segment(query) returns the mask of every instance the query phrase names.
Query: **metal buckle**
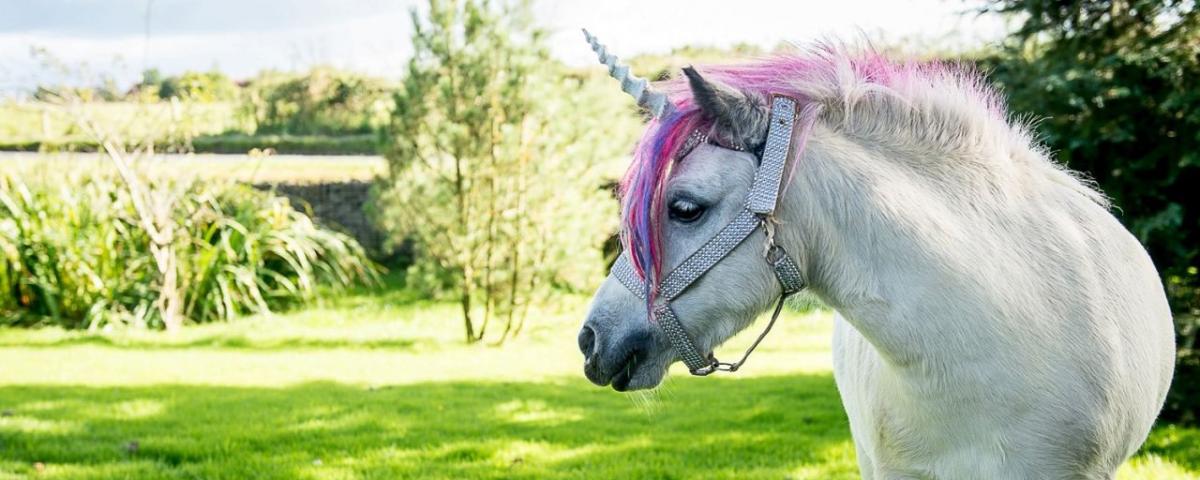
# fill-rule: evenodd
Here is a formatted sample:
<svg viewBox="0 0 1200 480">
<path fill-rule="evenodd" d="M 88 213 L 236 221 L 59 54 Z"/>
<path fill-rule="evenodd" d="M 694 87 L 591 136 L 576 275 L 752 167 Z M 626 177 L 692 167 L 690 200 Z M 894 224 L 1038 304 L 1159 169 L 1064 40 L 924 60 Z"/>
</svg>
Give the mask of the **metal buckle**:
<svg viewBox="0 0 1200 480">
<path fill-rule="evenodd" d="M 701 368 L 688 371 L 695 376 L 707 376 L 718 371 L 731 372 L 735 372 L 740 368 L 740 364 L 721 362 L 715 358 L 714 354 L 710 353 L 708 357 L 710 364 Z"/>
</svg>

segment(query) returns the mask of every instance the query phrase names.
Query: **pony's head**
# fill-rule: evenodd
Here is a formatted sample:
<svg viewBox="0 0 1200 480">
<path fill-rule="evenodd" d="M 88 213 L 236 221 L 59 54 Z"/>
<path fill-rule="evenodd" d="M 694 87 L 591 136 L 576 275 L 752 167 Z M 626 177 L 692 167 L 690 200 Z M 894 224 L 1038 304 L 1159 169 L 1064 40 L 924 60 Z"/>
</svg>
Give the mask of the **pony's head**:
<svg viewBox="0 0 1200 480">
<path fill-rule="evenodd" d="M 894 198 L 908 199 L 914 218 L 924 214 L 907 187 L 942 186 L 937 195 L 956 195 L 967 201 L 980 192 L 979 185 L 1015 171 L 976 151 L 1013 151 L 1031 144 L 1024 128 L 1010 126 L 996 97 L 973 73 L 949 65 L 925 62 L 892 62 L 872 51 L 825 45 L 742 64 L 683 69 L 682 75 L 653 86 L 636 77 L 588 36 L 611 72 L 653 117 L 634 152 L 634 159 L 621 183 L 622 241 L 634 273 L 643 280 L 645 292 L 633 293 L 613 275 L 599 288 L 578 338 L 589 380 L 623 391 L 657 386 L 672 363 L 681 358 L 650 314 L 659 302 L 655 285 L 744 210 L 768 130 L 770 96 L 785 95 L 800 105 L 774 220 L 781 221 L 778 234 L 809 285 L 832 306 L 840 302 L 826 295 L 856 292 L 870 284 L 869 277 L 844 275 L 855 261 L 851 244 L 878 245 L 872 235 L 856 235 L 842 224 L 889 221 L 884 217 L 911 213 L 886 202 Z M 765 236 L 755 232 L 669 303 L 698 351 L 706 353 L 746 327 L 778 297 L 782 290 L 764 256 Z M 888 185 L 888 195 L 864 194 L 881 185 Z M 1066 176 L 1047 162 L 1049 176 Z M 890 222 L 899 228 L 910 224 L 903 220 Z"/>
<path fill-rule="evenodd" d="M 650 315 L 657 298 L 657 284 L 670 272 L 742 212 L 757 169 L 768 126 L 770 94 L 791 92 L 773 90 L 769 80 L 777 75 L 777 65 L 764 63 L 737 67 L 706 69 L 705 73 L 685 67 L 682 78 L 662 83 L 667 94 L 654 93 L 644 84 L 634 89 L 639 100 L 662 94 L 668 103 L 661 109 L 646 104 L 654 116 L 635 151 L 634 160 L 620 185 L 622 209 L 622 242 L 634 271 L 644 281 L 645 289 L 640 298 L 610 276 L 597 293 L 588 318 L 579 335 L 579 345 L 585 357 L 585 374 L 595 383 L 623 390 L 655 387 L 678 356 Z M 756 235 L 733 250 L 671 304 L 700 351 L 706 352 L 749 324 L 781 291 L 768 264 L 763 261 L 764 236 Z M 628 71 L 611 56 L 599 50 L 623 84 L 629 84 Z M 800 127 L 801 135 L 806 135 L 813 115 Z"/>
</svg>

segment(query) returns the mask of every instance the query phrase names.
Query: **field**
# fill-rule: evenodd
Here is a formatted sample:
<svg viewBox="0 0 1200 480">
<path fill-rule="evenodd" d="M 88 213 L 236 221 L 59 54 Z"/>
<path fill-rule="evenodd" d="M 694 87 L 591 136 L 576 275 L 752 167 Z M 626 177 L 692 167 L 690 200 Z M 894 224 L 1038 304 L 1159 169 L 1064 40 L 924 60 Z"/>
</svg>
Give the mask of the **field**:
<svg viewBox="0 0 1200 480">
<path fill-rule="evenodd" d="M 89 103 L 84 108 L 89 119 L 115 130 L 131 140 L 139 139 L 151 133 L 162 134 L 163 124 L 186 130 L 193 135 L 215 134 L 245 128 L 236 118 L 234 105 L 230 103 L 183 103 L 173 104 L 168 102 L 148 103 L 119 102 L 115 103 Z M 38 102 L 9 102 L 0 102 L 0 144 L 33 141 L 46 141 L 65 142 L 73 140 L 87 140 L 85 133 L 79 129 L 77 120 L 73 119 L 71 107 Z"/>
<path fill-rule="evenodd" d="M 830 372 L 829 313 L 789 313 L 742 373 L 708 378 L 690 378 L 680 369 L 656 393 L 628 396 L 592 386 L 583 379 L 573 336 L 587 299 L 568 295 L 532 316 L 533 328 L 521 340 L 499 347 L 462 345 L 454 305 L 424 301 L 402 290 L 385 288 L 329 297 L 309 309 L 190 328 L 176 336 L 143 332 L 86 333 L 57 330 L 0 330 L 0 478 L 281 478 L 343 479 L 388 478 L 740 478 L 857 479 L 852 443 Z M 1120 472 L 1123 479 L 1200 479 L 1200 431 L 1169 426 L 1156 429 L 1145 450 Z M 744 335 L 731 341 L 726 354 L 751 340 Z"/>
<path fill-rule="evenodd" d="M 97 151 L 98 141 L 81 127 L 81 119 L 90 120 L 110 130 L 126 141 L 137 143 L 154 140 L 159 150 L 167 149 L 210 153 L 243 154 L 253 150 L 272 150 L 279 153 L 319 155 L 373 155 L 378 152 L 379 138 L 374 134 L 314 135 L 252 135 L 253 122 L 239 116 L 234 103 L 159 102 L 155 103 L 118 102 L 85 104 L 78 111 L 84 112 L 83 118 L 76 118 L 71 107 L 40 102 L 0 101 L 0 151 L 47 152 L 76 151 Z"/>
<path fill-rule="evenodd" d="M 271 156 L 192 154 L 167 154 L 153 156 L 137 165 L 150 176 L 168 175 L 201 179 L 222 180 L 256 183 L 304 183 L 334 181 L 367 181 L 386 172 L 386 163 L 382 157 L 363 156 L 275 155 Z M 23 178 L 60 175 L 63 170 L 72 171 L 96 169 L 115 172 L 110 161 L 96 153 L 73 153 L 43 154 L 24 152 L 0 152 L 0 175 L 11 173 Z"/>
</svg>

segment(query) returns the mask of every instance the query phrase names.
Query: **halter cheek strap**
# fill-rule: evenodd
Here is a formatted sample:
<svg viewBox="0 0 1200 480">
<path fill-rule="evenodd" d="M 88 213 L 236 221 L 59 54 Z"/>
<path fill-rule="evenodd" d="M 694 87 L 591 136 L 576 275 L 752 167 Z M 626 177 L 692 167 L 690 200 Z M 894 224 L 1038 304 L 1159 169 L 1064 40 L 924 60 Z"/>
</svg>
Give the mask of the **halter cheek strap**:
<svg viewBox="0 0 1200 480">
<path fill-rule="evenodd" d="M 800 269 L 782 247 L 774 243 L 772 222 L 782 186 L 782 180 L 787 160 L 791 157 L 792 143 L 797 123 L 797 101 L 789 97 L 777 95 L 772 97 L 768 132 L 760 163 L 744 207 L 732 221 L 667 275 L 658 285 L 658 295 L 652 314 L 677 353 L 693 375 L 704 376 L 719 370 L 736 372 L 771 329 L 781 311 L 785 299 L 803 288 L 804 284 Z M 706 355 L 701 353 L 669 304 L 730 253 L 755 231 L 761 228 L 767 236 L 767 247 L 764 257 L 773 270 L 782 290 L 769 323 L 764 330 L 736 364 L 719 362 L 711 352 Z M 610 273 L 639 298 L 645 300 L 646 285 L 633 269 L 627 253 L 618 258 Z M 693 134 L 686 145 L 694 146 L 704 137 Z"/>
</svg>

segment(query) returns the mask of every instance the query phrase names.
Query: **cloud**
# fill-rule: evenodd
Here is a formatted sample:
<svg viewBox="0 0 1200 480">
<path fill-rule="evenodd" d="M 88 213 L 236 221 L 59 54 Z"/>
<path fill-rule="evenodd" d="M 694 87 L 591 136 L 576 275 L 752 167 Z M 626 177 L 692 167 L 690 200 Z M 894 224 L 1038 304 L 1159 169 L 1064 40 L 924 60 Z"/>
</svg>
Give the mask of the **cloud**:
<svg viewBox="0 0 1200 480">
<path fill-rule="evenodd" d="M 411 27 L 407 4 L 396 2 L 340 2 L 312 0 L 285 9 L 281 2 L 246 1 L 247 9 L 226 0 L 204 2 L 154 1 L 150 37 L 128 20 L 146 6 L 144 1 L 116 0 L 99 9 L 94 2 L 66 2 L 57 0 L 20 6 L 16 15 L 0 17 L 0 91 L 27 90 L 40 83 L 81 83 L 44 68 L 30 54 L 31 48 L 44 48 L 50 56 L 72 68 L 92 73 L 93 83 L 100 75 L 111 77 L 124 86 L 135 82 L 144 68 L 157 68 L 168 74 L 217 68 L 236 78 L 246 78 L 264 69 L 303 70 L 316 65 L 329 65 L 376 75 L 397 76 L 411 53 Z M 96 22 L 83 21 L 90 15 L 96 15 Z M 383 8 L 371 8 L 371 4 L 385 4 Z M 0 4 L 0 12 L 13 6 Z"/>
<path fill-rule="evenodd" d="M 145 35 L 148 10 L 151 36 L 160 36 L 277 31 L 310 28 L 335 23 L 405 12 L 417 3 L 413 1 L 365 0 L 352 1 L 322 0 L 288 1 L 284 0 L 209 0 L 199 1 L 177 0 L 0 0 L 0 33 L 27 33 L 92 38 L 132 37 Z"/>
<path fill-rule="evenodd" d="M 67 65 L 89 64 L 91 69 L 128 84 L 136 80 L 144 68 L 159 68 L 165 75 L 217 67 L 236 78 L 246 78 L 263 69 L 303 70 L 315 65 L 328 65 L 378 75 L 398 77 L 412 51 L 409 9 L 426 4 L 419 0 L 0 0 L 0 91 L 28 89 L 48 77 L 29 56 L 30 47 L 43 47 Z M 681 45 L 728 46 L 740 42 L 770 47 L 785 41 L 803 41 L 830 35 L 856 39 L 864 33 L 874 40 L 940 39 L 940 45 L 970 46 L 1004 35 L 1000 19 L 960 15 L 965 5 L 949 0 L 842 0 L 835 2 L 790 2 L 759 0 L 722 1 L 718 0 L 539 0 L 533 5 L 538 24 L 552 31 L 548 44 L 554 57 L 574 65 L 590 65 L 596 60 L 578 30 L 586 26 L 623 57 L 650 52 L 664 52 Z M 149 7 L 149 36 L 145 29 Z"/>
</svg>

